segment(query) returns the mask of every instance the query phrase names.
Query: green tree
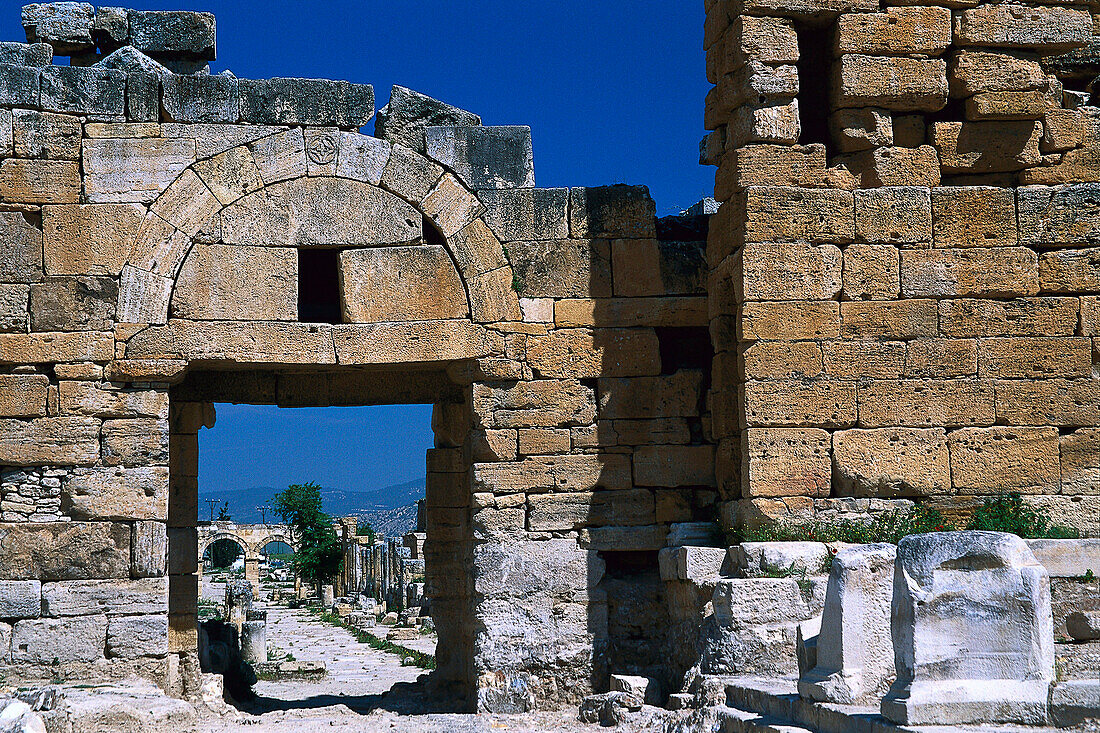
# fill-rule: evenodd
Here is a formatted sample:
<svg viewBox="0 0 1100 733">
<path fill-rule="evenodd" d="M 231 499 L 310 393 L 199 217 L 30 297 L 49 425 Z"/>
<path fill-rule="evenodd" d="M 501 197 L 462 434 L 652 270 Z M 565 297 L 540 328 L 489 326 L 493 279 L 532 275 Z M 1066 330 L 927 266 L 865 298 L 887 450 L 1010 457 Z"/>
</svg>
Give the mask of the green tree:
<svg viewBox="0 0 1100 733">
<path fill-rule="evenodd" d="M 228 501 L 225 501 L 219 510 L 217 518 L 218 521 L 231 521 L 231 517 L 228 512 L 229 506 Z"/>
<path fill-rule="evenodd" d="M 367 537 L 369 542 L 373 544 L 375 537 L 375 532 L 369 523 L 370 522 L 360 522 L 357 527 L 357 531 L 356 532 L 357 536 L 362 536 Z"/>
<path fill-rule="evenodd" d="M 271 501 L 272 507 L 285 523 L 292 526 L 299 540 L 299 548 L 292 561 L 295 570 L 301 578 L 319 585 L 325 581 L 333 579 L 342 569 L 343 551 L 333 526 L 331 517 L 323 512 L 319 486 L 311 482 L 306 484 L 292 485 L 275 495 Z"/>
<path fill-rule="evenodd" d="M 240 554 L 240 547 L 234 542 L 227 539 L 220 539 L 211 544 L 208 551 L 212 568 L 221 569 L 230 567 Z"/>
</svg>

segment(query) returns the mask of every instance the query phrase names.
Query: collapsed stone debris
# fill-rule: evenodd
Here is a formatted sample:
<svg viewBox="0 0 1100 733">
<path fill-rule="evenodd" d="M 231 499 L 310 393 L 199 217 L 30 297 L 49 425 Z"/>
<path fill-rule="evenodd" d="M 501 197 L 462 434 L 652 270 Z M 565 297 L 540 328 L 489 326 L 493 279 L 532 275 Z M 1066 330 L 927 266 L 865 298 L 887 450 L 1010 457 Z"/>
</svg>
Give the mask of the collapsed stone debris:
<svg viewBox="0 0 1100 733">
<path fill-rule="evenodd" d="M 864 521 L 919 504 L 961 527 L 984 499 L 1008 491 L 1088 538 L 1100 534 L 1100 112 L 1092 103 L 1096 9 L 1082 3 L 899 2 L 860 0 L 708 0 L 704 40 L 709 81 L 701 162 L 716 166 L 715 198 L 660 220 L 646 187 L 536 188 L 530 128 L 486 125 L 478 115 L 398 86 L 377 118 L 370 84 L 291 78 L 252 81 L 210 72 L 217 31 L 212 15 L 39 2 L 21 13 L 28 43 L 0 43 L 0 667 L 8 680 L 110 681 L 138 675 L 179 699 L 203 699 L 202 668 L 232 668 L 243 644 L 255 658 L 265 644 L 247 613 L 218 628 L 198 625 L 198 431 L 214 425 L 213 402 L 310 406 L 433 403 L 422 531 L 405 547 L 344 537 L 348 563 L 324 605 L 348 614 L 429 612 L 441 646 L 431 684 L 456 695 L 462 708 L 511 713 L 581 703 L 590 719 L 623 720 L 646 702 L 721 712 L 734 730 L 755 730 L 763 714 L 816 727 L 846 703 L 874 704 L 896 674 L 884 711 L 893 721 L 936 720 L 962 725 L 980 715 L 1072 726 L 1097 710 L 1095 541 L 929 537 L 902 541 L 888 598 L 896 634 L 882 627 L 889 549 L 733 541 L 782 523 Z M 921 650 L 974 634 L 972 613 L 920 607 L 915 599 L 945 593 L 935 572 L 976 581 L 963 606 L 1000 602 L 1014 587 L 1028 603 L 1010 620 L 1035 643 L 989 651 L 1014 663 L 928 671 Z M 1006 708 L 985 695 L 998 679 L 1027 690 L 1026 702 Z M 922 709 L 946 682 L 961 684 L 971 702 Z M 258 581 L 258 554 L 245 547 L 245 581 Z M 1051 686 L 1050 649 L 1066 674 Z"/>
</svg>

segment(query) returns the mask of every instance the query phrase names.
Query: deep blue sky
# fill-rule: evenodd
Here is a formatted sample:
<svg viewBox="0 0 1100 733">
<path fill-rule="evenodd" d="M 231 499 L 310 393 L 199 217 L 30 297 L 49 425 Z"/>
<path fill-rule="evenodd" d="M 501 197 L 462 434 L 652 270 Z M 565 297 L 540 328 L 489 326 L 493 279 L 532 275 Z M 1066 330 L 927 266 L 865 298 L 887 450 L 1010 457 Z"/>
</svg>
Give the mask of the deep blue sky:
<svg viewBox="0 0 1100 733">
<path fill-rule="evenodd" d="M 200 491 L 272 486 L 280 489 L 294 483 L 316 482 L 328 487 L 350 490 L 374 490 L 425 475 L 425 450 L 432 447 L 431 405 L 421 405 L 345 408 L 281 408 L 266 406 L 217 404 L 215 428 L 200 430 L 199 473 Z"/>
<path fill-rule="evenodd" d="M 218 60 L 211 65 L 214 72 L 228 68 L 239 77 L 299 76 L 340 79 L 374 84 L 379 108 L 387 102 L 391 84 L 407 86 L 482 115 L 485 124 L 523 124 L 532 126 L 537 186 L 547 187 L 625 183 L 649 185 L 661 215 L 678 212 L 713 191 L 713 169 L 697 165 L 704 99 L 708 88 L 702 47 L 704 12 L 702 0 L 557 0 L 548 3 L 505 0 L 351 2 L 266 0 L 148 1 L 100 3 L 145 9 L 209 10 L 217 16 Z M 3 0 L 3 40 L 22 40 L 18 2 Z"/>
<path fill-rule="evenodd" d="M 205 10 L 218 16 L 218 57 L 211 70 L 229 69 L 241 78 L 296 76 L 341 79 L 374 84 L 379 108 L 387 102 L 391 84 L 407 86 L 482 115 L 485 124 L 524 124 L 532 127 L 537 185 L 547 187 L 625 183 L 649 185 L 660 215 L 676 213 L 713 191 L 713 169 L 697 165 L 706 83 L 702 44 L 704 12 L 702 0 L 556 0 L 552 3 L 505 0 L 351 3 L 274 0 L 122 1 L 100 4 L 151 9 Z M 224 482 L 280 486 L 309 479 L 338 488 L 373 488 L 423 475 L 423 450 L 431 445 L 429 407 L 310 410 L 220 406 L 216 428 L 201 434 L 200 481 L 205 488 Z M 0 40 L 23 40 L 18 2 L 1 1 Z"/>
</svg>

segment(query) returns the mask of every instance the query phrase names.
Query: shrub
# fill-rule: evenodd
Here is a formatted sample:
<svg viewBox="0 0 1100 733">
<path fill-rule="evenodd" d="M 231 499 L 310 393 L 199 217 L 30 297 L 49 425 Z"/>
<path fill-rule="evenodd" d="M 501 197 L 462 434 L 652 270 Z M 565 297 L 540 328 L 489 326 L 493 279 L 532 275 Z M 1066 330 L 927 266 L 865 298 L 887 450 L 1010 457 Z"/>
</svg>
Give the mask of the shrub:
<svg viewBox="0 0 1100 733">
<path fill-rule="evenodd" d="M 1028 507 L 1017 492 L 988 498 L 975 511 L 967 528 L 973 530 L 982 530 L 1014 533 L 1024 538 L 1071 539 L 1079 537 L 1079 532 L 1072 528 L 1052 524 L 1048 513 L 1041 508 Z"/>
<path fill-rule="evenodd" d="M 807 541 L 861 544 L 880 542 L 895 543 L 905 535 L 941 531 L 951 531 L 955 529 L 937 510 L 919 505 L 910 509 L 883 513 L 869 520 L 855 520 L 813 521 L 797 523 L 781 523 L 744 532 L 743 541 Z"/>
</svg>

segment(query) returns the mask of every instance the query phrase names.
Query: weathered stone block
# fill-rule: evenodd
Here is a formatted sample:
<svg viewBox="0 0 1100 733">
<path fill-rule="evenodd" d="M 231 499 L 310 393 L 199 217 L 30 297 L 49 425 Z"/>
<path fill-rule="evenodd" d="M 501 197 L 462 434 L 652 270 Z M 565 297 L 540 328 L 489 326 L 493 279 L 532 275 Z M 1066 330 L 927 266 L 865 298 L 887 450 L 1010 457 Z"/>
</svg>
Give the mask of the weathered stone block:
<svg viewBox="0 0 1100 733">
<path fill-rule="evenodd" d="M 1058 435 L 1057 428 L 1022 428 L 993 427 L 989 428 L 965 428 L 949 433 L 948 440 L 951 454 L 952 482 L 957 492 L 965 494 L 993 494 L 1011 491 L 1025 493 L 1057 493 L 1060 481 Z"/>
<path fill-rule="evenodd" d="M 1044 568 L 1038 564 L 1022 539 L 1009 534 L 981 532 L 952 532 L 908 536 L 898 543 L 891 630 L 898 676 L 881 705 L 882 713 L 888 720 L 906 725 L 1012 722 L 1039 724 L 1045 720 L 1049 684 L 1055 674 L 1049 579 Z"/>
<path fill-rule="evenodd" d="M 0 374 L 0 415 L 7 417 L 44 417 L 46 413 L 46 397 L 50 379 L 44 375 L 26 374 Z"/>
<path fill-rule="evenodd" d="M 945 378 L 974 376 L 978 374 L 976 341 L 969 339 L 940 339 L 930 338 L 914 340 L 908 343 L 906 356 L 905 373 L 906 378 L 924 377 L 933 378 Z"/>
<path fill-rule="evenodd" d="M 699 400 L 701 396 L 701 374 L 697 371 L 682 370 L 673 375 L 623 379 L 601 378 L 598 385 L 600 419 L 687 417 L 697 414 Z"/>
<path fill-rule="evenodd" d="M 519 294 L 526 297 L 604 297 L 612 295 L 612 256 L 610 242 L 604 239 L 562 239 L 564 240 L 522 241 L 509 243 L 507 249 L 514 273 Z"/>
<path fill-rule="evenodd" d="M 422 234 L 422 216 L 408 204 L 387 192 L 364 182 L 341 179 L 309 177 L 274 184 L 248 195 L 221 210 L 222 237 L 226 243 L 273 246 L 342 245 L 346 247 L 403 244 L 418 241 Z M 364 220 L 363 211 L 371 212 L 368 222 Z"/>
<path fill-rule="evenodd" d="M 57 619 L 47 619 L 20 621 L 14 625 L 12 633 L 12 662 L 25 663 L 47 666 L 55 663 L 94 662 L 103 658 L 108 621 L 106 615 Z"/>
<path fill-rule="evenodd" d="M 126 75 L 119 71 L 88 67 L 51 66 L 42 69 L 40 107 L 47 111 L 107 115 L 125 115 L 125 89 Z"/>
<path fill-rule="evenodd" d="M 9 107 L 38 107 L 40 102 L 41 76 L 41 70 L 36 67 L 18 65 L 7 63 L 0 63 L 0 104 Z"/>
<path fill-rule="evenodd" d="M 997 420 L 1003 424 L 1021 425 L 1091 426 L 1100 424 L 1100 388 L 1095 380 L 1005 380 L 996 382 L 996 404 Z"/>
<path fill-rule="evenodd" d="M 105 522 L 84 523 L 76 522 L 57 522 L 44 524 L 30 523 L 6 524 L 0 526 L 0 579 L 9 580 L 35 579 L 46 581 L 128 577 L 130 565 L 130 531 L 128 525 Z"/>
<path fill-rule="evenodd" d="M 459 276 L 443 246 L 410 246 L 344 250 L 339 255 L 340 286 L 346 322 L 413 321 L 466 317 L 469 313 L 465 292 Z"/>
<path fill-rule="evenodd" d="M 118 289 L 114 279 L 107 277 L 73 276 L 47 277 L 44 282 L 31 284 L 30 296 L 31 328 L 36 331 L 65 331 L 84 330 L 105 331 L 112 327 L 115 317 L 115 309 L 118 297 Z"/>
<path fill-rule="evenodd" d="M 682 486 L 715 486 L 714 465 L 714 446 L 660 446 L 638 448 L 634 454 L 634 466 L 635 484 L 641 486 L 677 487 Z"/>
<path fill-rule="evenodd" d="M 881 700 L 894 676 L 893 651 L 890 629 L 891 607 L 896 547 L 889 544 L 871 544 L 840 549 L 833 559 L 816 646 L 816 666 L 799 678 L 798 688 L 800 696 L 813 700 L 847 704 L 872 704 Z"/>
<path fill-rule="evenodd" d="M 81 186 L 79 164 L 75 162 L 43 160 L 26 160 L 8 159 L 0 163 L 0 199 L 7 201 L 32 204 L 75 203 L 79 200 Z"/>
<path fill-rule="evenodd" d="M 904 496 L 925 496 L 949 492 L 951 488 L 951 475 L 949 454 L 945 432 L 942 428 L 923 429 L 909 428 L 886 428 L 873 430 L 855 429 L 833 433 L 833 473 L 837 495 L 885 498 Z"/>
<path fill-rule="evenodd" d="M 140 467 L 134 468 L 110 467 L 76 471 L 63 483 L 62 508 L 75 519 L 165 520 L 167 512 L 168 480 L 168 467 Z"/>
<path fill-rule="evenodd" d="M 297 316 L 297 252 L 293 249 L 195 244 L 181 267 L 172 301 L 171 317 L 207 320 L 251 319 L 262 320 L 295 320 Z"/>
<path fill-rule="evenodd" d="M 835 107 L 875 107 L 898 111 L 934 112 L 946 106 L 948 92 L 945 61 L 935 59 L 913 59 L 901 57 L 894 58 L 845 53 L 834 67 L 833 91 Z"/>
<path fill-rule="evenodd" d="M 937 152 L 944 173 L 989 173 L 1017 171 L 1040 164 L 1039 140 L 1042 136 L 1042 122 L 1024 120 L 1011 121 L 933 122 L 929 136 L 930 142 Z"/>
<path fill-rule="evenodd" d="M 1057 377 L 1074 378 L 1090 377 L 1091 372 L 1091 344 L 1088 338 L 1064 338 L 1019 337 L 982 339 L 979 343 L 978 356 L 979 375 L 1000 378 L 1044 378 Z"/>
<path fill-rule="evenodd" d="M 1060 297 L 1042 297 L 1038 298 L 1021 298 L 1005 301 L 967 299 L 943 300 L 938 302 L 939 310 L 940 332 L 946 336 L 962 338 L 1009 336 L 1071 336 L 1075 333 L 1078 319 L 1077 299 Z"/>
<path fill-rule="evenodd" d="M 566 214 L 568 199 L 568 189 L 550 189 L 521 188 L 517 189 L 488 189 L 480 192 L 479 197 L 488 209 L 483 216 L 485 222 L 497 237 L 503 241 L 564 239 L 568 237 L 568 218 Z"/>
<path fill-rule="evenodd" d="M 750 428 L 745 431 L 745 453 L 742 462 L 742 490 L 746 497 L 798 496 L 828 496 L 831 480 L 829 432 L 813 428 Z"/>
<path fill-rule="evenodd" d="M 140 11 L 132 10 L 128 12 L 129 28 L 129 42 L 137 49 L 155 58 L 179 60 L 214 60 L 216 56 L 216 23 L 214 14 L 188 11 Z"/>
<path fill-rule="evenodd" d="M 0 212 L 0 236 L 6 245 L 0 249 L 0 279 L 7 282 L 33 282 L 41 280 L 43 275 L 42 244 L 42 232 L 32 223 L 32 219 L 19 212 Z"/>
<path fill-rule="evenodd" d="M 965 101 L 965 116 L 967 120 L 1034 120 L 1043 118 L 1050 104 L 1050 97 L 1046 90 L 1030 90 L 1026 91 L 1011 91 L 985 92 L 972 96 Z"/>
<path fill-rule="evenodd" d="M 1025 186 L 1018 189 L 1018 210 L 1021 244 L 1043 247 L 1060 246 L 1078 247 L 1100 243 L 1100 184 L 1085 183 L 1058 187 Z"/>
<path fill-rule="evenodd" d="M 38 618 L 42 613 L 42 604 L 41 583 L 37 580 L 6 580 L 0 582 L 0 616 L 10 619 L 31 618 Z M 6 650 L 0 653 L 0 657 L 6 656 Z"/>
<path fill-rule="evenodd" d="M 169 549 L 166 527 L 163 522 L 153 521 L 138 521 L 133 524 L 131 543 L 132 558 L 131 576 L 138 578 L 149 578 L 165 576 L 167 567 L 166 559 Z M 181 560 L 187 556 L 187 546 L 172 543 L 172 552 L 175 560 Z M 197 557 L 190 564 L 188 570 L 197 567 Z M 190 547 L 197 548 L 193 538 Z M 197 549 L 189 553 L 195 555 Z"/>
<path fill-rule="evenodd" d="M 81 126 L 79 118 L 73 116 L 27 110 L 13 110 L 13 138 L 15 155 L 24 158 L 43 158 L 59 160 L 78 160 L 80 156 Z"/>
<path fill-rule="evenodd" d="M 238 79 L 224 75 L 182 75 L 168 74 L 161 79 L 161 106 L 168 121 L 188 123 L 235 123 L 240 116 L 238 98 Z"/>
<path fill-rule="evenodd" d="M 24 332 L 28 330 L 28 324 L 29 286 L 20 284 L 11 284 L 7 285 L 0 285 L 0 332 Z"/>
<path fill-rule="evenodd" d="M 742 353 L 745 375 L 750 379 L 763 380 L 777 378 L 791 379 L 805 377 L 810 378 L 819 376 L 823 369 L 822 347 L 816 342 L 753 342 L 745 347 Z"/>
<path fill-rule="evenodd" d="M 929 145 L 919 145 L 913 148 L 905 147 L 881 147 L 846 156 L 841 159 L 845 168 L 851 173 L 858 176 L 861 185 L 865 188 L 914 185 L 924 187 L 932 187 L 940 185 L 940 168 L 936 151 Z"/>
<path fill-rule="evenodd" d="M 1074 294 L 1100 290 L 1100 248 L 1077 250 L 1064 250 L 1052 252 L 1043 252 L 1039 258 L 1039 286 L 1043 292 Z"/>
<path fill-rule="evenodd" d="M 92 203 L 151 203 L 195 160 L 195 141 L 182 138 L 142 138 L 138 139 L 88 139 L 83 141 L 84 184 L 88 201 Z"/>
<path fill-rule="evenodd" d="M 29 67 L 43 67 L 51 64 L 53 56 L 53 47 L 46 43 L 22 43 L 5 41 L 0 43 L 0 64 L 6 64 Z"/>
<path fill-rule="evenodd" d="M 775 104 L 746 104 L 736 108 L 728 120 L 727 129 L 727 149 L 735 149 L 751 143 L 772 143 L 793 144 L 798 142 L 801 132 L 798 103 L 797 98 L 785 103 Z M 711 122 L 712 126 L 717 123 Z"/>
<path fill-rule="evenodd" d="M 950 60 L 949 75 L 952 97 L 961 98 L 985 92 L 1036 90 L 1046 85 L 1046 76 L 1039 63 L 1038 56 L 1033 54 L 967 49 L 960 49 Z"/>
<path fill-rule="evenodd" d="M 360 128 L 374 116 L 375 102 L 373 86 L 340 81 L 293 78 L 274 78 L 260 81 L 240 80 L 240 119 L 245 122 L 268 125 L 331 125 L 343 128 Z"/>
<path fill-rule="evenodd" d="M 602 376 L 651 376 L 661 373 L 659 344 L 655 333 L 649 329 L 559 329 L 536 341 L 529 341 L 527 355 L 530 366 L 546 378 L 590 378 Z"/>
<path fill-rule="evenodd" d="M 838 337 L 840 327 L 840 304 L 834 301 L 819 302 L 777 302 L 745 303 L 742 310 L 741 337 L 746 340 L 794 340 Z"/>
<path fill-rule="evenodd" d="M 992 382 L 973 380 L 902 380 L 887 382 L 873 382 L 859 387 L 859 426 L 871 428 L 897 426 L 958 427 L 972 425 L 992 425 L 994 421 L 994 391 Z"/>
<path fill-rule="evenodd" d="M 168 632 L 169 620 L 166 614 L 153 615 L 113 617 L 109 619 L 106 638 L 106 653 L 109 658 L 136 658 L 146 656 L 165 656 L 169 650 L 169 637 Z"/>
<path fill-rule="evenodd" d="M 728 73 L 752 60 L 771 64 L 794 63 L 799 59 L 797 36 L 792 24 L 789 20 L 773 17 L 755 17 L 747 15 L 739 15 L 732 20 L 724 36 L 724 64 L 721 70 L 722 74 Z"/>
<path fill-rule="evenodd" d="M 890 7 L 883 13 L 858 13 L 841 15 L 837 20 L 835 50 L 837 54 L 901 55 L 916 54 L 937 56 L 946 50 L 952 39 L 951 10 L 939 7 Z"/>
<path fill-rule="evenodd" d="M 899 266 L 900 258 L 897 247 L 889 245 L 854 244 L 845 248 L 843 258 L 843 297 L 850 300 L 872 299 L 877 300 L 889 300 L 897 297 L 900 290 Z"/>
<path fill-rule="evenodd" d="M 840 335 L 850 338 L 879 338 L 910 339 L 937 335 L 937 310 L 935 301 L 922 299 L 891 301 L 859 301 L 840 303 L 841 325 Z"/>
<path fill-rule="evenodd" d="M 404 87 L 394 85 L 391 90 L 389 101 L 378 113 L 375 128 L 375 136 L 404 146 L 424 154 L 424 128 L 431 126 L 480 126 L 481 120 L 479 116 Z"/>
<path fill-rule="evenodd" d="M 69 414 L 104 417 L 146 417 L 166 419 L 168 410 L 167 391 L 148 389 L 120 389 L 108 384 L 65 380 L 59 384 L 60 405 L 62 413 Z"/>
<path fill-rule="evenodd" d="M 332 335 L 339 364 L 408 364 L 433 361 L 452 361 L 499 354 L 504 349 L 498 336 L 467 320 L 445 320 L 441 321 L 353 324 L 333 328 Z M 313 356 L 303 363 L 312 363 Z"/>
<path fill-rule="evenodd" d="M 1003 247 L 994 249 L 975 248 L 961 249 L 905 250 L 901 254 L 901 274 L 902 294 L 906 297 L 927 297 L 940 298 L 958 296 L 1024 296 L 1037 294 L 1040 289 L 1038 258 L 1033 251 L 1020 247 Z"/>
<path fill-rule="evenodd" d="M 43 334 L 0 334 L 0 363 L 13 364 L 77 362 L 92 361 L 106 361 L 113 357 L 114 345 L 112 334 L 105 332 L 76 332 L 70 333 L 56 332 Z"/>
<path fill-rule="evenodd" d="M 744 237 L 747 242 L 797 241 L 802 240 L 843 243 L 851 241 L 854 236 L 854 200 L 850 191 L 761 186 L 748 188 L 741 196 L 746 217 Z"/>
<path fill-rule="evenodd" d="M 1017 244 L 1017 231 L 1013 190 L 988 187 L 940 187 L 932 190 L 932 204 L 933 238 L 935 247 L 973 247 L 1012 246 Z"/>
<path fill-rule="evenodd" d="M 834 112 L 829 119 L 830 134 L 836 141 L 841 152 L 855 152 L 895 144 L 892 118 L 888 110 L 866 107 L 851 109 L 841 109 Z"/>
<path fill-rule="evenodd" d="M 534 187 L 534 171 L 530 127 L 504 126 L 483 127 L 479 125 L 464 127 L 424 127 L 426 155 L 453 171 L 465 184 L 474 189 Z"/>
<path fill-rule="evenodd" d="M 94 46 L 91 33 L 95 14 L 94 6 L 86 3 L 72 2 L 31 3 L 22 8 L 21 18 L 28 42 L 42 42 L 50 44 L 59 54 L 67 55 L 93 50 Z"/>
<path fill-rule="evenodd" d="M 1084 428 L 1060 437 L 1061 493 L 1077 495 L 1100 494 L 1100 428 Z"/>
<path fill-rule="evenodd" d="M 35 465 L 90 465 L 99 458 L 99 421 L 92 418 L 76 417 L 46 417 L 28 421 L 8 419 L 0 420 L 0 464 L 20 466 Z"/>
<path fill-rule="evenodd" d="M 42 587 L 42 607 L 44 615 L 53 617 L 104 614 L 110 616 L 142 614 L 168 613 L 168 578 L 150 578 L 136 580 L 123 579 L 62 581 L 45 583 Z"/>
<path fill-rule="evenodd" d="M 135 204 L 90 204 L 43 207 L 44 260 L 47 273 L 51 275 L 118 275 L 126 261 L 145 214 L 143 208 Z"/>
<path fill-rule="evenodd" d="M 924 187 L 902 186 L 854 191 L 855 219 L 855 231 L 857 239 L 878 244 L 916 244 L 929 242 L 932 237 L 932 214 L 929 189 Z"/>
<path fill-rule="evenodd" d="M 1091 37 L 1093 30 L 1091 17 L 1085 9 L 1047 6 L 1031 7 L 1019 4 L 985 5 L 963 10 L 955 16 L 955 37 L 958 44 L 966 46 L 1022 47 L 1036 50 L 1044 54 L 1062 52 L 1085 46 Z"/>
<path fill-rule="evenodd" d="M 829 300 L 839 292 L 841 285 L 841 271 L 842 259 L 840 249 L 832 245 L 814 246 L 802 243 L 778 243 L 760 244 L 748 243 L 741 250 L 741 280 L 734 283 L 736 292 L 739 283 L 745 300 Z"/>
<path fill-rule="evenodd" d="M 166 464 L 168 457 L 168 431 L 164 421 L 151 418 L 108 420 L 104 422 L 101 434 L 104 464 L 115 466 L 144 466 L 152 464 Z"/>
<path fill-rule="evenodd" d="M 656 209 L 647 187 L 617 185 L 597 188 L 574 188 L 570 190 L 570 233 L 574 238 L 622 238 L 643 239 L 656 237 Z"/>
</svg>

